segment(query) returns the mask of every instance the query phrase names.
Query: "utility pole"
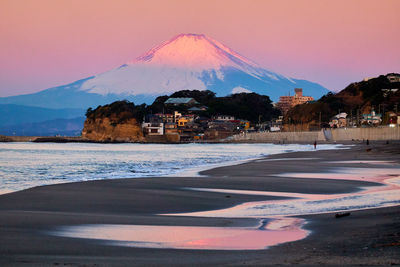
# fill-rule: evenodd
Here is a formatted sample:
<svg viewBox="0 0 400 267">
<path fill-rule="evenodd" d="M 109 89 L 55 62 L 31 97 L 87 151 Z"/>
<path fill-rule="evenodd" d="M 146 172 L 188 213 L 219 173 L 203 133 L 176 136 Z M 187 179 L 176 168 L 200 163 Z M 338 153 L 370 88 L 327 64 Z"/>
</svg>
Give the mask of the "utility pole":
<svg viewBox="0 0 400 267">
<path fill-rule="evenodd" d="M 350 111 L 350 125 L 353 126 L 353 122 L 352 109 Z"/>
<path fill-rule="evenodd" d="M 321 125 L 321 112 L 319 112 L 319 128 L 321 129 L 322 128 Z"/>
</svg>

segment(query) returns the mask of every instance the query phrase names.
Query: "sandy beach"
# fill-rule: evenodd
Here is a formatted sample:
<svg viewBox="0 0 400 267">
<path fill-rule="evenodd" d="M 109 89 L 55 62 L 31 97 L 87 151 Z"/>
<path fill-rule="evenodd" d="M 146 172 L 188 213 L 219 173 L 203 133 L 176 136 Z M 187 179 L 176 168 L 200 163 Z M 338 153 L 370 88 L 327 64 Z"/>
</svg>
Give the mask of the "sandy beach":
<svg viewBox="0 0 400 267">
<path fill-rule="evenodd" d="M 0 196 L 0 265 L 5 266 L 31 265 L 36 266 L 119 266 L 140 265 L 144 266 L 159 265 L 272 265 L 283 264 L 316 265 L 326 264 L 339 265 L 383 265 L 400 264 L 400 206 L 354 211 L 347 217 L 337 218 L 331 213 L 300 216 L 308 222 L 304 227 L 311 232 L 305 239 L 278 245 L 262 250 L 198 250 L 139 248 L 112 246 L 91 240 L 54 236 L 46 233 L 62 226 L 93 224 L 212 226 L 221 227 L 255 225 L 255 218 L 222 218 L 179 216 L 162 216 L 157 214 L 193 212 L 224 209 L 248 202 L 283 199 L 284 197 L 275 196 L 225 193 L 186 190 L 186 188 L 213 188 L 300 193 L 305 194 L 342 194 L 356 192 L 361 188 L 380 185 L 373 182 L 354 180 L 283 177 L 282 173 L 324 173 L 328 168 L 351 167 L 371 167 L 354 161 L 387 161 L 400 163 L 400 142 L 392 142 L 388 144 L 371 142 L 371 145 L 357 144 L 346 150 L 325 150 L 279 154 L 237 165 L 217 168 L 201 172 L 202 177 L 161 177 L 107 180 L 62 184 L 39 187 Z M 344 163 L 331 163 L 339 160 Z"/>
</svg>

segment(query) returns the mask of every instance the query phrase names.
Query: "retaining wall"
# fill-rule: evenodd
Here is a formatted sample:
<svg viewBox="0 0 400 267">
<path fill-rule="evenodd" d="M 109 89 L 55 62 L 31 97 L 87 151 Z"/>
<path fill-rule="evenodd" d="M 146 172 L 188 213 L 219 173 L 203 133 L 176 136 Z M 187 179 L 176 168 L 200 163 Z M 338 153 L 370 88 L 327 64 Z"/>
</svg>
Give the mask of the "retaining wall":
<svg viewBox="0 0 400 267">
<path fill-rule="evenodd" d="M 268 142 L 308 142 L 308 143 L 316 141 L 340 141 L 363 140 L 369 139 L 370 140 L 400 140 L 400 127 L 390 128 L 392 127 L 381 127 L 377 128 L 352 128 L 330 129 L 312 132 L 308 131 L 302 132 L 269 132 L 249 133 L 245 133 L 238 135 L 231 136 L 231 140 L 236 141 L 245 141 Z"/>
<path fill-rule="evenodd" d="M 347 140 L 361 140 L 365 139 L 374 140 L 400 140 L 400 127 L 381 127 L 377 128 L 358 128 L 336 129 L 332 129 L 332 139 L 336 141 Z"/>
</svg>

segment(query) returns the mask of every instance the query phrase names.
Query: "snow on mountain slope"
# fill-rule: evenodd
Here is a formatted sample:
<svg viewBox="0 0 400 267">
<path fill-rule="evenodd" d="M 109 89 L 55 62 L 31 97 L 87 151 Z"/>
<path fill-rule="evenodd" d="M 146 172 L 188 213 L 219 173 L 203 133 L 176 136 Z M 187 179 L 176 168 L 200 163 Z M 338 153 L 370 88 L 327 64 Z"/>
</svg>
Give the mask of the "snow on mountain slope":
<svg viewBox="0 0 400 267">
<path fill-rule="evenodd" d="M 262 80 L 269 79 L 274 81 L 285 80 L 295 84 L 295 82 L 281 75 L 266 70 L 261 68 L 254 63 L 225 46 L 219 42 L 204 35 L 190 34 L 181 34 L 166 42 L 152 49 L 143 55 L 132 61 L 120 67 L 98 75 L 92 79 L 84 83 L 81 89 L 91 93 L 95 93 L 104 95 L 109 93 L 126 94 L 142 94 L 150 92 L 154 94 L 165 93 L 169 93 L 180 90 L 191 89 L 196 89 L 203 90 L 208 89 L 203 76 L 213 74 L 219 81 L 224 81 L 225 73 L 223 70 L 228 68 L 241 71 L 256 79 Z"/>
</svg>

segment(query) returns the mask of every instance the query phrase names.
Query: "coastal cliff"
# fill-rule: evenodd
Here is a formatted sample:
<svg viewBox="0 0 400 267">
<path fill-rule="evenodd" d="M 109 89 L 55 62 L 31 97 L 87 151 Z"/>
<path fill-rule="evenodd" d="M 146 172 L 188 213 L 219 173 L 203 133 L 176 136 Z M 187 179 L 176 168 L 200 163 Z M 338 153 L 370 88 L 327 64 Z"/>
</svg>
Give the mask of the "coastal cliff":
<svg viewBox="0 0 400 267">
<path fill-rule="evenodd" d="M 82 137 L 92 141 L 103 142 L 142 142 L 144 139 L 140 123 L 138 118 L 141 114 L 134 104 L 127 101 L 118 101 L 111 104 L 103 106 L 100 106 L 94 110 L 88 109 L 82 133 Z"/>
</svg>

